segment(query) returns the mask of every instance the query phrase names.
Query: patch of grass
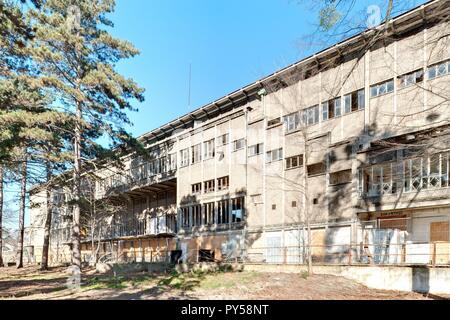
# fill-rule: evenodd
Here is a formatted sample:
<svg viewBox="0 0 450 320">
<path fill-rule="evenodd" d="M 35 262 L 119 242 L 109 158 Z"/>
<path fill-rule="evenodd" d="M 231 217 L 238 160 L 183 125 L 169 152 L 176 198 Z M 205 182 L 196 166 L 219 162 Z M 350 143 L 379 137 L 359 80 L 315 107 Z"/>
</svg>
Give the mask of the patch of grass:
<svg viewBox="0 0 450 320">
<path fill-rule="evenodd" d="M 172 272 L 169 276 L 162 279 L 158 282 L 158 286 L 166 286 L 172 288 L 179 289 L 184 291 L 188 291 L 192 290 L 200 284 L 205 277 L 205 273 L 201 271 L 193 271 L 186 273 L 180 273 L 176 271 L 172 271 Z"/>
<path fill-rule="evenodd" d="M 300 277 L 305 280 L 307 280 L 308 276 L 309 278 L 309 273 L 307 271 L 303 271 L 300 273 Z"/>
<path fill-rule="evenodd" d="M 254 281 L 258 277 L 258 273 L 254 272 L 229 272 L 231 273 L 226 273 L 212 274 L 208 275 L 202 282 L 200 286 L 203 289 L 209 290 L 216 289 L 221 289 L 221 288 L 225 289 L 234 288 L 239 286 L 248 284 Z"/>
<path fill-rule="evenodd" d="M 127 284 L 128 280 L 123 276 L 116 276 L 118 277 L 110 276 L 106 276 L 104 277 L 95 277 L 88 279 L 84 285 L 82 285 L 82 289 L 86 291 L 92 290 L 111 289 L 122 289 L 127 288 Z"/>
</svg>

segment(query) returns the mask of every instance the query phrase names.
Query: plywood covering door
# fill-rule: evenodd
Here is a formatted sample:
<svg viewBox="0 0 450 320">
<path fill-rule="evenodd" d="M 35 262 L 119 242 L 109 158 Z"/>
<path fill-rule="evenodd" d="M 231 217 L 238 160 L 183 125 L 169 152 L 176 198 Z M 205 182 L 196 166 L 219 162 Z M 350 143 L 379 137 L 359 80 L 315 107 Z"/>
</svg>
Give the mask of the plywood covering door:
<svg viewBox="0 0 450 320">
<path fill-rule="evenodd" d="M 430 223 L 430 242 L 441 241 L 449 241 L 449 222 L 434 222 Z"/>
</svg>

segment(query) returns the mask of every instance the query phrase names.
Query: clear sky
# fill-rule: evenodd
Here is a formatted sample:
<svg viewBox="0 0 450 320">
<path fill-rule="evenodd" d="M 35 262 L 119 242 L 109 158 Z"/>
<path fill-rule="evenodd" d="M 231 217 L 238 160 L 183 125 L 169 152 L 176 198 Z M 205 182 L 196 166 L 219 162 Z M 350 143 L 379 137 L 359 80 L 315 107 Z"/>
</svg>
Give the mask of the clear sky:
<svg viewBox="0 0 450 320">
<path fill-rule="evenodd" d="M 120 0 L 116 0 L 116 10 L 110 17 L 116 26 L 110 32 L 115 36 L 132 42 L 141 52 L 140 56 L 121 62 L 117 69 L 123 74 L 134 79 L 138 84 L 146 89 L 146 102 L 136 105 L 139 109 L 139 113 L 130 113 L 130 118 L 135 125 L 129 130 L 136 136 L 156 128 L 184 114 L 225 95 L 323 48 L 323 44 L 319 43 L 306 50 L 304 44 L 309 41 L 303 38 L 317 31 L 318 8 L 312 4 L 317 0 Z M 387 0 L 358 0 L 351 13 L 362 18 L 370 4 L 386 5 Z M 10 185 L 6 191 L 6 202 L 13 215 L 17 215 L 17 200 L 12 197 L 17 195 L 18 185 Z M 396 3 L 404 4 L 403 10 L 426 1 L 423 0 L 397 0 Z M 192 64 L 191 107 L 188 106 L 189 64 Z M 26 223 L 30 223 L 27 214 Z"/>
</svg>

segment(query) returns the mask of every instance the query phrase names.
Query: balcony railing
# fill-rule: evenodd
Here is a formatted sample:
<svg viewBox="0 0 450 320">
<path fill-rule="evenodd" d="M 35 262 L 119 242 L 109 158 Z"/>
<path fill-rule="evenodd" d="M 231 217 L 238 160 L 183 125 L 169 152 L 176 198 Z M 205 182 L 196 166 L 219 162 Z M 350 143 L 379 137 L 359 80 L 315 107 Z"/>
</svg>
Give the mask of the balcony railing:
<svg viewBox="0 0 450 320">
<path fill-rule="evenodd" d="M 169 235 L 175 235 L 177 232 L 177 227 L 176 216 L 172 214 L 168 214 L 157 217 L 153 217 L 145 219 L 133 219 L 119 223 L 115 223 L 108 225 L 98 227 L 94 233 L 93 233 L 89 227 L 81 228 L 81 237 L 82 241 L 98 240 L 107 240 L 134 237 L 148 236 Z M 60 244 L 70 242 L 71 236 L 71 226 L 64 228 L 52 230 L 52 241 Z"/>
</svg>

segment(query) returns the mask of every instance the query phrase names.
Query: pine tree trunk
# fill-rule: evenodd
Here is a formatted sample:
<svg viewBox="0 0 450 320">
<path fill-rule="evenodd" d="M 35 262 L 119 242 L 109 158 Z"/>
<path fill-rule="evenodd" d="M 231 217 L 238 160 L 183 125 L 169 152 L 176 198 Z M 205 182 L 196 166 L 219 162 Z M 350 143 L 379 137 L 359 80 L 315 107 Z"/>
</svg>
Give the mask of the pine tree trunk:
<svg viewBox="0 0 450 320">
<path fill-rule="evenodd" d="M 47 270 L 48 268 L 49 242 L 50 244 L 50 233 L 52 221 L 52 210 L 51 191 L 50 180 L 51 182 L 52 174 L 51 167 L 49 162 L 47 162 L 46 167 L 47 175 L 46 198 L 46 217 L 44 229 L 44 236 L 42 256 L 41 266 L 41 270 Z"/>
<path fill-rule="evenodd" d="M 73 198 L 74 202 L 73 207 L 73 211 L 72 254 L 72 265 L 74 268 L 73 272 L 77 272 L 81 271 L 81 262 L 80 239 L 80 202 L 81 194 L 80 183 L 81 177 L 80 173 L 81 169 L 81 128 L 82 112 L 81 105 L 77 104 L 76 117 L 77 121 L 75 129 L 74 146 L 74 173 L 73 178 L 74 182 L 73 191 Z"/>
<path fill-rule="evenodd" d="M 27 173 L 27 161 L 26 148 L 24 151 L 24 157 L 23 162 L 21 166 L 21 189 L 20 198 L 19 221 L 19 235 L 18 246 L 17 259 L 16 264 L 17 268 L 23 268 L 23 258 L 24 236 L 24 227 L 25 209 L 26 195 Z"/>
<path fill-rule="evenodd" d="M 3 244 L 2 240 L 3 238 L 2 230 L 2 226 L 3 206 L 3 168 L 4 167 L 0 166 L 0 268 L 4 266 L 3 261 L 2 253 L 3 251 Z"/>
</svg>

